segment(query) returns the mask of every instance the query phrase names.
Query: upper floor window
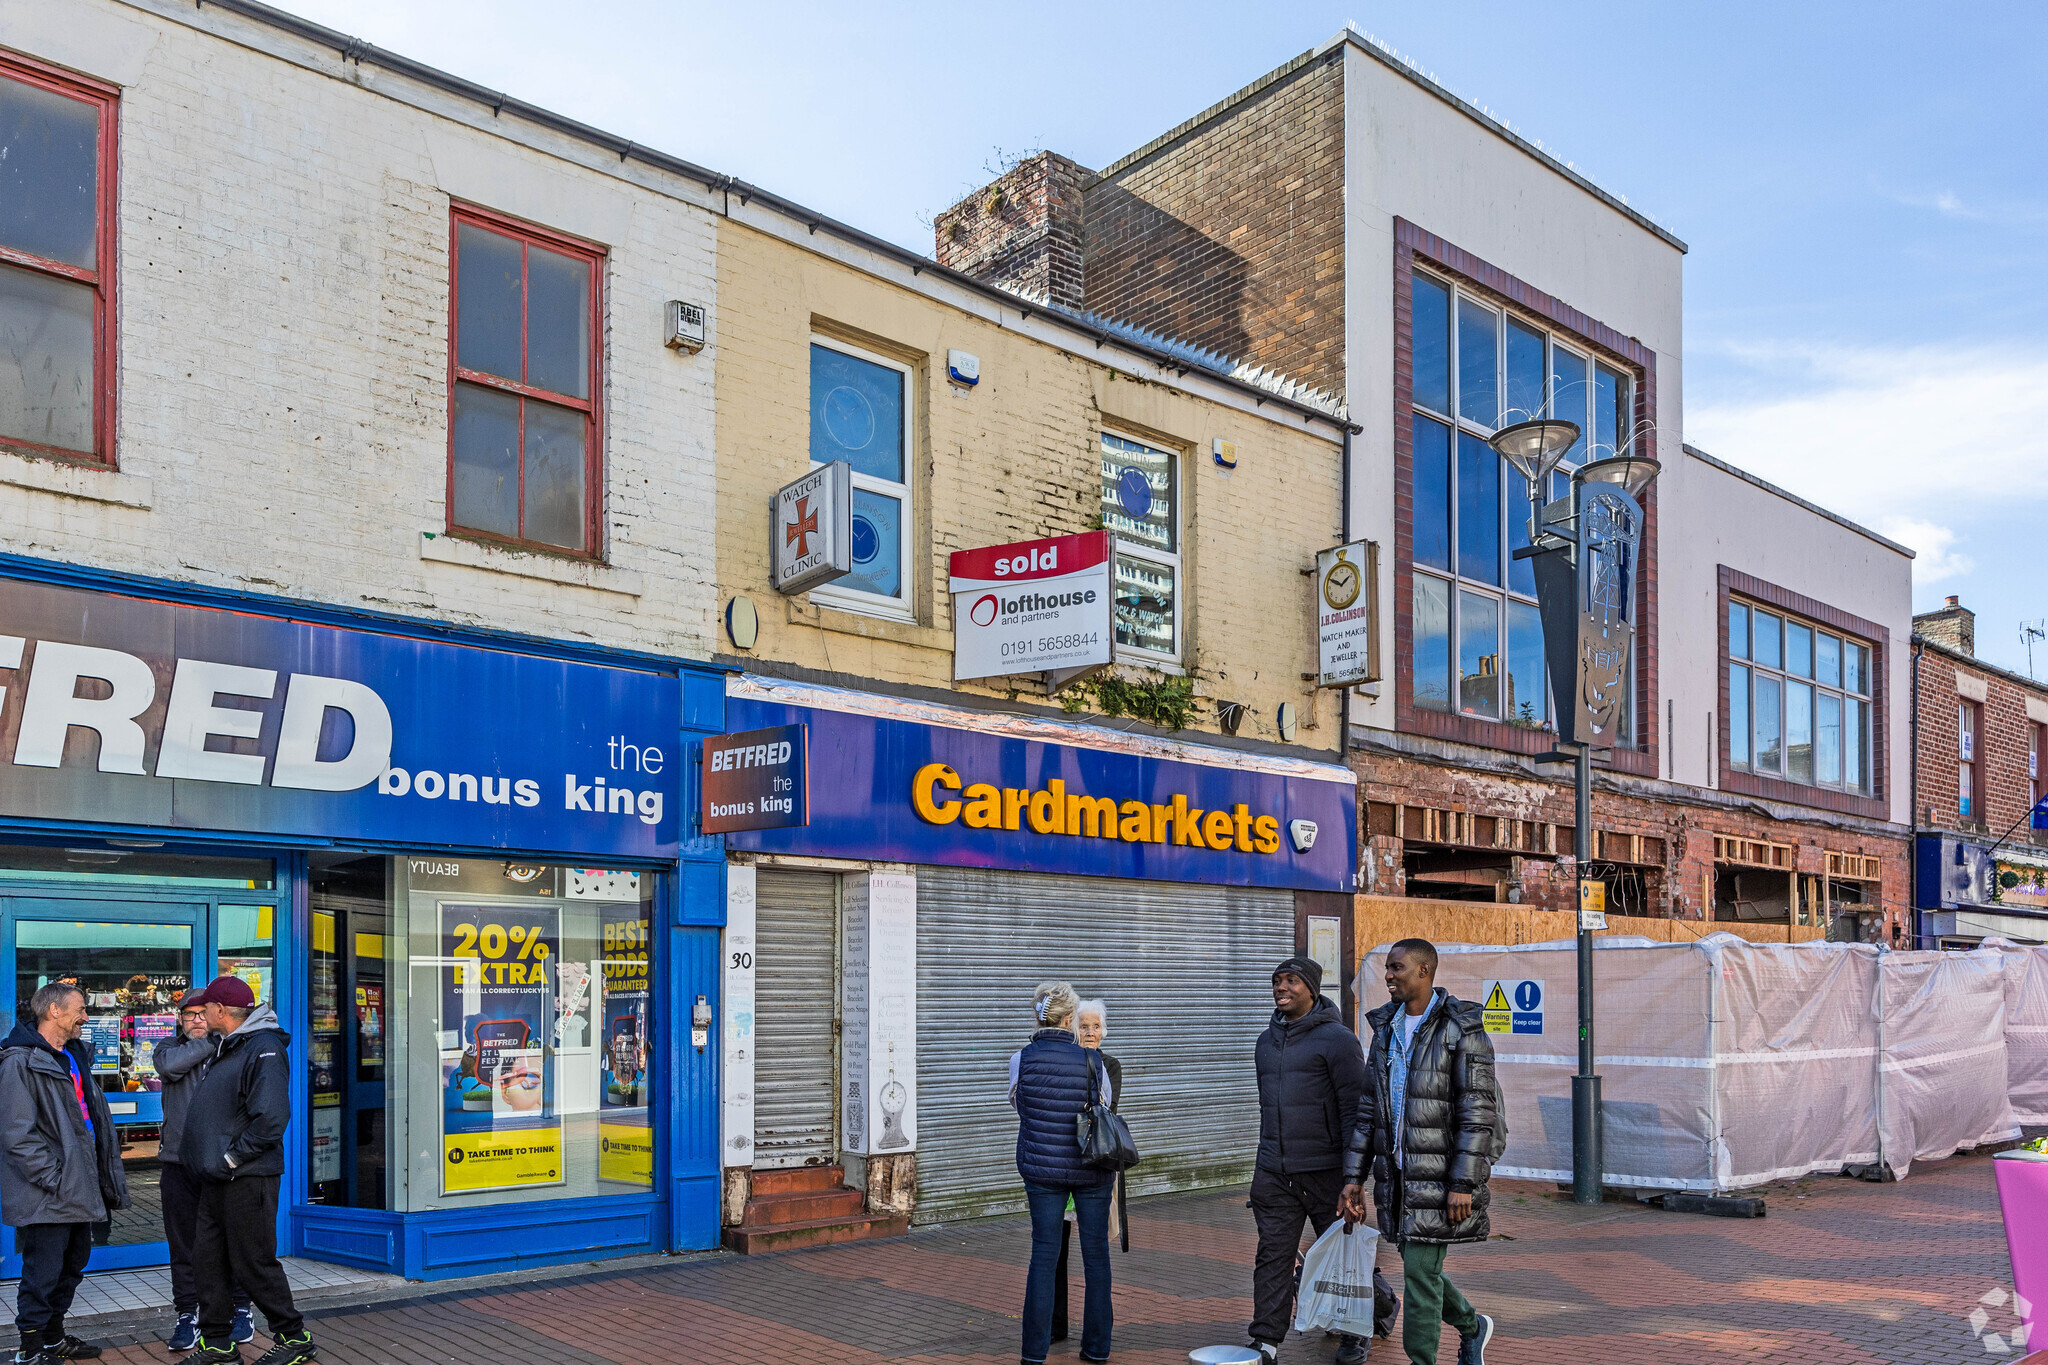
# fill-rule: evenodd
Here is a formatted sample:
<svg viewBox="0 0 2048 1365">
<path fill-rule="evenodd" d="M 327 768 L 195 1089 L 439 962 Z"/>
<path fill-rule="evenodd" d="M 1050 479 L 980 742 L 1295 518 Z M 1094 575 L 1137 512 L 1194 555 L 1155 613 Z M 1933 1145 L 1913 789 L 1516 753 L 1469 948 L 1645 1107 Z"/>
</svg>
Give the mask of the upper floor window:
<svg viewBox="0 0 2048 1365">
<path fill-rule="evenodd" d="M 1552 724 L 1551 690 L 1546 674 L 1532 563 L 1511 556 L 1528 542 L 1530 511 L 1526 485 L 1486 442 L 1495 429 L 1538 416 L 1567 417 L 1582 433 L 1552 478 L 1548 499 L 1569 495 L 1570 471 L 1586 460 L 1611 454 L 1632 428 L 1634 376 L 1610 366 L 1538 325 L 1446 281 L 1417 271 L 1413 276 L 1413 675 L 1416 706 L 1533 728 Z M 1632 719 L 1625 715 L 1619 730 L 1625 742 L 1632 733 Z"/>
<path fill-rule="evenodd" d="M 853 490 L 851 572 L 813 594 L 839 598 L 844 605 L 908 617 L 912 610 L 910 549 L 913 514 L 910 407 L 911 377 L 908 366 L 836 341 L 814 338 L 810 350 L 810 460 L 814 466 L 844 459 L 851 466 Z"/>
<path fill-rule="evenodd" d="M 1121 649 L 1139 651 L 1165 659 L 1178 659 L 1180 652 L 1181 540 L 1178 454 L 1106 430 L 1101 435 L 1101 512 L 1103 525 L 1117 537 L 1113 592 L 1115 642 Z"/>
<path fill-rule="evenodd" d="M 115 101 L 114 94 L 0 59 L 0 443 L 27 452 L 112 461 L 112 182 Z"/>
<path fill-rule="evenodd" d="M 602 494 L 598 364 L 599 269 L 603 256 L 588 246 L 465 209 L 454 216 L 453 370 L 448 515 L 449 529 L 586 555 L 598 552 Z"/>
<path fill-rule="evenodd" d="M 1957 718 L 1959 772 L 1958 809 L 1962 820 L 1982 823 L 1984 819 L 1981 782 L 1982 767 L 1978 750 L 1979 723 L 1981 711 L 1977 702 L 1959 701 Z"/>
<path fill-rule="evenodd" d="M 1729 690 L 1730 767 L 1762 775 L 1864 795 L 1874 794 L 1871 742 L 1872 650 L 1867 643 L 1755 603 L 1731 599 L 1726 623 Z"/>
</svg>

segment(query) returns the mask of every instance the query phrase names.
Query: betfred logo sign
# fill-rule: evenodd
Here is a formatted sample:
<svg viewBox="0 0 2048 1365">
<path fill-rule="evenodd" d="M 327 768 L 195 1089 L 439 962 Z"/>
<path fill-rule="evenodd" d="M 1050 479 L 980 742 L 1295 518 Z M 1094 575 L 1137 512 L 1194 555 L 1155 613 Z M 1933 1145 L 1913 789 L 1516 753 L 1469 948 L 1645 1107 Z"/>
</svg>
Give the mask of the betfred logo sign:
<svg viewBox="0 0 2048 1365">
<path fill-rule="evenodd" d="M 1113 650 L 1110 575 L 1113 544 L 1109 532 L 1101 531 L 956 552 L 950 558 L 950 589 L 954 603 L 955 681 L 1025 673 L 1065 672 L 1108 664 Z"/>
</svg>

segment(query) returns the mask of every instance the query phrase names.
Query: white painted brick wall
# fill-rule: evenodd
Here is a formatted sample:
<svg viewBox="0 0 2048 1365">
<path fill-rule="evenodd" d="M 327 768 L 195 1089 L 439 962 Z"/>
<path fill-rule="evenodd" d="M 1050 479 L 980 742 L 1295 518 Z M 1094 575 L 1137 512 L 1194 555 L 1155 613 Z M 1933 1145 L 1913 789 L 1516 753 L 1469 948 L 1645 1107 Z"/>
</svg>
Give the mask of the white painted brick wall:
<svg viewBox="0 0 2048 1365">
<path fill-rule="evenodd" d="M 708 656 L 713 625 L 713 347 L 692 358 L 662 347 L 662 304 L 680 296 L 714 307 L 715 220 L 704 209 L 663 192 L 644 168 L 606 172 L 600 152 L 576 153 L 508 120 L 520 140 L 465 125 L 491 117 L 372 70 L 362 72 L 216 9 L 179 20 L 111 0 L 52 0 L 0 8 L 0 45 L 120 83 L 117 462 L 122 473 L 151 480 L 151 507 L 133 508 L 0 483 L 0 548 L 45 559 L 688 657 Z M 444 529 L 448 423 L 448 248 L 453 197 L 595 240 L 606 248 L 606 562 L 599 580 L 642 586 L 634 596 L 421 557 L 422 532 Z"/>
</svg>

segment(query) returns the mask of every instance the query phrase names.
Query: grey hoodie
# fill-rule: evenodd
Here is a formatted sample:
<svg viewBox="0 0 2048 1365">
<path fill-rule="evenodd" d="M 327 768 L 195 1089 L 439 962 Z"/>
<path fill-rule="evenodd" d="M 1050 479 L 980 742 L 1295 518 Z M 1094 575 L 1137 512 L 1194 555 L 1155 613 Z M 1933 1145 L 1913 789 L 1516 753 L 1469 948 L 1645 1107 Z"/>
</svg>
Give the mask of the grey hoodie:
<svg viewBox="0 0 2048 1365">
<path fill-rule="evenodd" d="M 163 1118 L 160 1145 L 161 1160 L 176 1163 L 187 1109 L 216 1051 L 215 1041 L 211 1036 L 195 1039 L 185 1037 L 181 1029 L 179 1033 L 156 1044 L 153 1053 L 153 1065 L 162 1082 L 161 1098 Z"/>
</svg>

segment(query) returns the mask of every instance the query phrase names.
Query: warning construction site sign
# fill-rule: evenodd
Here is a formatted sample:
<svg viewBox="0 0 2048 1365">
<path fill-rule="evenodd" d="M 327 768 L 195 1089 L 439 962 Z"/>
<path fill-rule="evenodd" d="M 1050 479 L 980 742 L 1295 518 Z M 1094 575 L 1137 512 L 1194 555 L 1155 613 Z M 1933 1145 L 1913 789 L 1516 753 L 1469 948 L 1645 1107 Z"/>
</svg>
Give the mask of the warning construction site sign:
<svg viewBox="0 0 2048 1365">
<path fill-rule="evenodd" d="M 1544 989 L 1540 979 L 1488 980 L 1482 983 L 1483 1026 L 1489 1034 L 1542 1034 Z"/>
</svg>

